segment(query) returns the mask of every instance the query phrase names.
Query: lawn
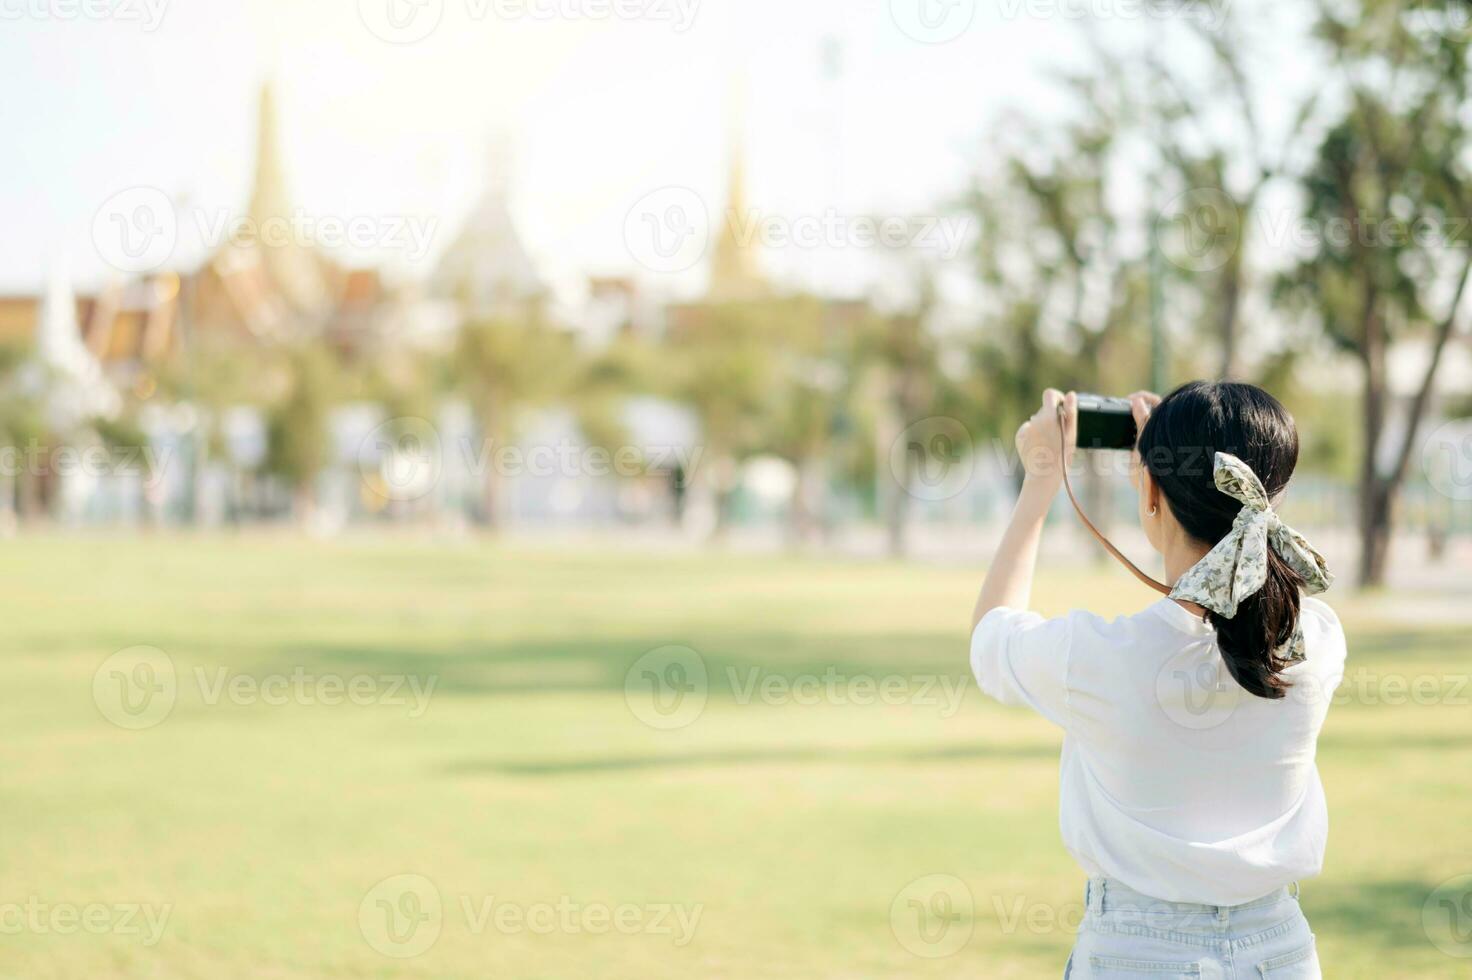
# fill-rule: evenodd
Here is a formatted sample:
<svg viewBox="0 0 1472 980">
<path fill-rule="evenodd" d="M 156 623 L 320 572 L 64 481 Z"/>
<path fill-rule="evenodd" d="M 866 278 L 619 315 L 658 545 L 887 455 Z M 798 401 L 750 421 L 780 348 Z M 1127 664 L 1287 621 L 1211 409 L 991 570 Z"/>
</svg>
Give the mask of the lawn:
<svg viewBox="0 0 1472 980">
<path fill-rule="evenodd" d="M 252 534 L 239 537 L 23 537 L 2 545 L 5 695 L 0 786 L 0 977 L 40 978 L 628 977 L 1057 977 L 1078 916 L 1082 878 L 1062 849 L 1056 828 L 1058 733 L 1036 717 L 987 702 L 966 677 L 965 623 L 980 572 L 956 568 L 747 556 L 655 555 L 367 536 L 322 542 Z M 1329 594 L 1349 627 L 1353 692 L 1332 710 L 1320 754 L 1333 816 L 1327 873 L 1303 888 L 1327 977 L 1465 977 L 1472 945 L 1437 929 L 1437 886 L 1472 870 L 1472 691 L 1464 688 L 1472 629 L 1369 621 L 1343 592 Z M 1103 570 L 1040 582 L 1038 605 L 1049 613 L 1083 602 L 1113 613 L 1150 601 L 1122 572 Z"/>
</svg>

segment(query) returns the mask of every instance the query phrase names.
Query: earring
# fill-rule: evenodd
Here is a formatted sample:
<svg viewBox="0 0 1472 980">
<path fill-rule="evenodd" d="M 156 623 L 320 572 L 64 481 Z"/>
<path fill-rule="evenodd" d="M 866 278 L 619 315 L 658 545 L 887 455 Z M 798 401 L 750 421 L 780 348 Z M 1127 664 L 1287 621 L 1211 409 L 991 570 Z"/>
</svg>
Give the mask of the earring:
<svg viewBox="0 0 1472 980">
<path fill-rule="evenodd" d="M 1149 516 L 1153 517 L 1157 515 L 1158 507 L 1153 504 L 1149 511 Z"/>
</svg>

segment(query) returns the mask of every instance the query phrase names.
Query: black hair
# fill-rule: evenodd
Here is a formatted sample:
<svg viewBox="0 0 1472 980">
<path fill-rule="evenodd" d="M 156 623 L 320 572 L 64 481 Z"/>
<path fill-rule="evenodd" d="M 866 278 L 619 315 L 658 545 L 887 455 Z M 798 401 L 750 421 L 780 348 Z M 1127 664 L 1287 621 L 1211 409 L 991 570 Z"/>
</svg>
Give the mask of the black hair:
<svg viewBox="0 0 1472 980">
<path fill-rule="evenodd" d="M 1160 489 L 1173 515 L 1190 537 L 1210 547 L 1227 535 L 1243 504 L 1216 488 L 1212 462 L 1217 451 L 1234 454 L 1250 467 L 1274 502 L 1286 487 L 1298 460 L 1299 442 L 1295 421 L 1282 404 L 1261 388 L 1245 383 L 1192 381 L 1174 390 L 1155 407 L 1140 433 L 1137 446 L 1141 461 Z M 1290 683 L 1280 674 L 1288 663 L 1273 654 L 1291 639 L 1299 618 L 1303 580 L 1270 546 L 1266 582 L 1260 590 L 1241 602 L 1231 619 L 1208 609 L 1205 620 L 1215 628 L 1222 657 L 1234 680 L 1250 694 L 1269 699 L 1283 698 Z"/>
</svg>

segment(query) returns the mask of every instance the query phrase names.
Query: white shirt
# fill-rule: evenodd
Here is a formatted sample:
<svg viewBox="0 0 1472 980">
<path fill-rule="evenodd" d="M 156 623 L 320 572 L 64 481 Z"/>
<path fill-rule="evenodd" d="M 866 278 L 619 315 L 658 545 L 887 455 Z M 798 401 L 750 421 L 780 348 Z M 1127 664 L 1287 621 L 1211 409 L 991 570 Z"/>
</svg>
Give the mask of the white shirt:
<svg viewBox="0 0 1472 980">
<path fill-rule="evenodd" d="M 1343 676 L 1346 649 L 1343 631 L 1333 611 L 1320 600 L 1304 598 L 1301 616 L 1308 658 L 1283 673 L 1294 685 L 1281 700 L 1257 698 L 1236 685 L 1221 658 L 1213 629 L 1171 599 L 1163 599 L 1135 615 L 1109 621 L 1079 610 L 1052 621 L 1030 612 L 997 607 L 984 616 L 972 636 L 971 665 L 982 690 L 1004 704 L 1027 705 L 1064 729 L 1060 783 L 1060 827 L 1065 846 L 1089 876 L 1108 876 L 1141 893 L 1166 901 L 1227 905 L 1245 903 L 1321 870 L 1327 835 L 1327 811 L 1314 750 L 1333 693 Z"/>
</svg>

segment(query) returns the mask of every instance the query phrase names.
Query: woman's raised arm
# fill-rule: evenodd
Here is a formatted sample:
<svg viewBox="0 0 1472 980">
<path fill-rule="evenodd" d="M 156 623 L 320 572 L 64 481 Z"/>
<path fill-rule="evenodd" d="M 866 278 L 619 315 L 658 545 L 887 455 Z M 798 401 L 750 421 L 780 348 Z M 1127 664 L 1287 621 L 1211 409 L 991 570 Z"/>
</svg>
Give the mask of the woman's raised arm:
<svg viewBox="0 0 1472 980">
<path fill-rule="evenodd" d="M 986 575 L 973 611 L 972 631 L 989 610 L 1000 607 L 1023 609 L 1028 605 L 1044 520 L 1062 481 L 1062 467 L 1068 464 L 1061 451 L 1066 444 L 1071 458 L 1077 427 L 1077 404 L 1075 394 L 1049 389 L 1044 392 L 1041 408 L 1018 429 L 1015 442 L 1025 474 L 1022 487 L 1010 519 Z M 1061 432 L 1058 411 L 1060 403 L 1065 409 L 1065 431 Z"/>
</svg>

